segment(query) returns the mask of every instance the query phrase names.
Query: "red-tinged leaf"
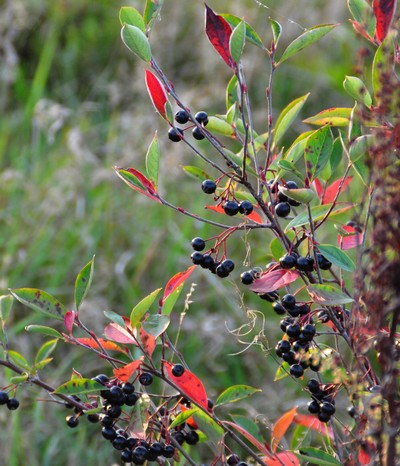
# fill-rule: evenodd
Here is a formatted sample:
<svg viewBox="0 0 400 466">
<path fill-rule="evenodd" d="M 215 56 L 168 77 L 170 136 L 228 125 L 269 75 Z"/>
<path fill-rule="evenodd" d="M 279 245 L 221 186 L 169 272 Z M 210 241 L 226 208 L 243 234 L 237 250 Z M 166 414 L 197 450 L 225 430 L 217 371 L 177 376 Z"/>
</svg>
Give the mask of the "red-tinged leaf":
<svg viewBox="0 0 400 466">
<path fill-rule="evenodd" d="M 120 352 L 126 354 L 127 351 L 115 343 L 111 341 L 106 340 L 99 338 L 98 340 L 103 348 L 107 350 L 111 350 Z M 100 349 L 100 348 L 97 342 L 93 339 L 84 337 L 85 338 L 78 338 L 74 340 L 82 344 L 91 348 Z M 75 344 L 75 342 L 70 340 L 67 341 L 74 344 Z"/>
<path fill-rule="evenodd" d="M 223 424 L 233 428 L 239 432 L 244 437 L 255 447 L 257 448 L 260 453 L 264 455 L 268 458 L 272 459 L 273 457 L 266 446 L 264 445 L 245 429 L 237 424 L 233 422 L 227 421 L 222 421 Z"/>
<path fill-rule="evenodd" d="M 136 339 L 132 335 L 128 330 L 115 323 L 112 322 L 105 327 L 104 331 L 104 335 L 109 339 L 114 341 L 118 343 L 127 344 L 132 344 L 137 345 Z"/>
<path fill-rule="evenodd" d="M 342 179 L 337 180 L 327 187 L 323 195 L 321 203 L 324 204 L 330 203 L 334 201 L 336 197 L 339 187 L 342 182 Z M 345 178 L 345 179 L 342 186 L 341 191 L 342 192 L 348 187 L 353 177 L 349 176 Z"/>
<path fill-rule="evenodd" d="M 156 338 L 153 336 L 147 333 L 141 326 L 139 331 L 140 339 L 143 348 L 146 354 L 150 357 L 151 357 L 156 346 Z"/>
<path fill-rule="evenodd" d="M 193 418 L 193 416 L 189 416 L 191 417 L 185 419 L 186 424 L 190 427 L 194 429 L 198 429 L 198 425 L 197 424 Z M 179 404 L 181 412 L 184 412 L 190 409 L 185 406 L 186 405 L 181 404 Z"/>
<path fill-rule="evenodd" d="M 300 466 L 300 462 L 299 460 L 293 453 L 284 451 L 275 455 L 274 458 L 269 458 L 271 459 L 266 458 L 263 460 L 267 466 Z"/>
<path fill-rule="evenodd" d="M 172 277 L 168 282 L 165 287 L 164 293 L 163 297 L 161 301 L 161 305 L 164 303 L 165 299 L 179 287 L 192 273 L 195 270 L 196 266 L 191 266 L 183 272 L 179 272 Z"/>
<path fill-rule="evenodd" d="M 64 324 L 69 334 L 71 335 L 76 313 L 72 310 L 73 311 L 67 311 L 64 316 Z"/>
<path fill-rule="evenodd" d="M 275 423 L 272 430 L 272 452 L 275 453 L 278 446 L 282 438 L 285 434 L 288 429 L 292 424 L 293 420 L 297 413 L 297 407 L 295 407 L 283 414 Z"/>
<path fill-rule="evenodd" d="M 389 30 L 393 17 L 395 9 L 396 4 L 396 0 L 373 0 L 373 9 L 376 19 L 375 37 L 380 44 L 383 41 L 387 34 Z"/>
<path fill-rule="evenodd" d="M 245 218 L 247 218 L 255 222 L 255 223 L 262 224 L 264 223 L 260 214 L 254 210 L 251 214 L 245 216 Z M 212 210 L 212 211 L 226 215 L 222 206 L 222 205 L 209 205 L 205 206 L 205 209 Z"/>
<path fill-rule="evenodd" d="M 235 64 L 230 53 L 229 43 L 232 31 L 232 29 L 228 22 L 221 16 L 214 13 L 214 11 L 206 5 L 206 22 L 205 31 L 209 40 L 215 49 L 227 64 L 227 65 L 233 69 L 235 68 Z"/>
<path fill-rule="evenodd" d="M 333 440 L 334 438 L 332 428 L 328 427 L 326 423 L 322 423 L 319 419 L 312 415 L 296 414 L 294 418 L 294 422 L 310 429 L 314 430 L 323 435 L 327 435 Z"/>
<path fill-rule="evenodd" d="M 156 109 L 165 120 L 166 118 L 165 105 L 168 99 L 166 91 L 163 85 L 159 79 L 149 70 L 145 70 L 145 76 L 146 86 L 151 99 L 153 104 Z"/>
<path fill-rule="evenodd" d="M 299 273 L 296 271 L 280 269 L 276 269 L 265 273 L 250 286 L 250 290 L 259 293 L 265 293 L 273 291 L 283 287 L 295 281 L 299 277 Z"/>
<path fill-rule="evenodd" d="M 315 178 L 312 184 L 316 192 L 319 199 L 321 200 L 323 196 L 324 189 L 322 185 L 322 184 L 318 178 Z"/>
<path fill-rule="evenodd" d="M 144 358 L 142 355 L 138 360 L 131 362 L 120 368 L 116 368 L 112 370 L 116 378 L 123 382 L 125 382 L 129 381 L 134 373 L 135 373 L 142 363 Z"/>
<path fill-rule="evenodd" d="M 137 170 L 133 168 L 128 168 L 127 171 L 135 176 L 140 182 L 148 192 L 149 194 L 153 195 L 157 194 L 154 186 L 152 182 L 145 176 Z"/>
<path fill-rule="evenodd" d="M 345 250 L 351 249 L 356 247 L 362 244 L 363 237 L 362 233 L 356 231 L 352 226 L 345 225 L 342 227 L 347 233 L 348 231 L 349 235 L 343 236 L 339 234 L 338 235 L 338 244 L 340 248 L 340 249 Z"/>
<path fill-rule="evenodd" d="M 357 33 L 372 43 L 375 44 L 375 42 L 373 38 L 369 35 L 367 31 L 365 31 L 364 26 L 358 22 L 350 19 L 349 21 L 352 23 L 353 27 Z"/>
<path fill-rule="evenodd" d="M 191 372 L 187 370 L 179 377 L 173 376 L 172 371 L 173 366 L 171 363 L 164 361 L 163 367 L 169 378 L 179 388 L 182 393 L 190 398 L 196 404 L 203 407 L 203 408 L 208 409 L 208 400 L 206 392 L 203 383 Z"/>
<path fill-rule="evenodd" d="M 124 169 L 117 167 L 113 167 L 117 175 L 132 189 L 140 193 L 145 195 L 155 201 L 160 202 L 153 184 L 146 177 L 136 170 L 132 168 Z"/>
</svg>

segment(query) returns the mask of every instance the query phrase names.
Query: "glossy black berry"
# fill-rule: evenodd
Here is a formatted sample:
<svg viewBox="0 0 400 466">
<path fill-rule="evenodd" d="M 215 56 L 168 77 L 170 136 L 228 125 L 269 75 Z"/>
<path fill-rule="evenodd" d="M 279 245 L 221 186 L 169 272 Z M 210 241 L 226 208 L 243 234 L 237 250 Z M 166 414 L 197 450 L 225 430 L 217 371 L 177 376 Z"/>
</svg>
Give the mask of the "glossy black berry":
<svg viewBox="0 0 400 466">
<path fill-rule="evenodd" d="M 350 417 L 354 418 L 356 413 L 356 410 L 354 406 L 351 406 L 347 408 L 347 413 L 348 413 Z"/>
<path fill-rule="evenodd" d="M 213 194 L 216 190 L 217 187 L 216 182 L 210 179 L 207 179 L 202 182 L 201 187 L 204 193 L 209 194 Z"/>
<path fill-rule="evenodd" d="M 293 343 L 292 348 L 296 353 L 300 352 L 301 353 L 306 352 L 308 349 L 309 348 L 307 343 L 303 341 L 299 340 L 298 340 Z M 304 368 L 304 365 L 303 366 Z"/>
<path fill-rule="evenodd" d="M 239 212 L 244 215 L 248 215 L 252 213 L 253 211 L 253 205 L 250 201 L 246 200 L 243 201 L 239 203 Z"/>
<path fill-rule="evenodd" d="M 238 455 L 234 454 L 233 454 L 227 457 L 227 465 L 230 466 L 237 466 L 237 465 L 240 461 L 240 457 Z"/>
<path fill-rule="evenodd" d="M 112 440 L 112 444 L 114 448 L 121 451 L 122 450 L 127 447 L 127 440 L 124 436 L 118 435 Z"/>
<path fill-rule="evenodd" d="M 197 252 L 192 253 L 191 256 L 190 256 L 193 263 L 193 264 L 198 265 L 202 264 L 203 260 L 203 254 L 199 252 L 195 251 Z"/>
<path fill-rule="evenodd" d="M 310 369 L 313 371 L 317 372 L 320 370 L 321 366 L 321 362 L 319 358 L 312 357 L 310 361 Z"/>
<path fill-rule="evenodd" d="M 183 135 L 183 131 L 179 128 L 173 128 L 173 127 L 169 129 L 168 134 L 168 138 L 173 142 L 180 142 L 181 140 L 181 136 Z"/>
<path fill-rule="evenodd" d="M 173 457 L 175 452 L 175 448 L 171 445 L 165 445 L 163 451 L 163 456 L 166 458 L 171 458 Z"/>
<path fill-rule="evenodd" d="M 323 310 L 318 312 L 317 317 L 320 322 L 325 323 L 329 321 L 330 319 L 328 313 L 325 311 Z"/>
<path fill-rule="evenodd" d="M 104 426 L 101 431 L 103 437 L 108 440 L 112 440 L 117 436 L 116 432 L 114 428 L 108 426 Z"/>
<path fill-rule="evenodd" d="M 292 365 L 296 363 L 296 354 L 294 353 L 295 352 L 291 350 L 282 354 L 282 359 L 290 365 Z"/>
<path fill-rule="evenodd" d="M 130 436 L 130 437 L 127 438 L 127 448 L 132 449 L 139 445 L 139 439 Z"/>
<path fill-rule="evenodd" d="M 307 406 L 310 413 L 315 414 L 320 412 L 320 406 L 318 402 L 314 400 L 313 400 L 309 402 Z"/>
<path fill-rule="evenodd" d="M 291 324 L 286 328 L 286 332 L 289 337 L 292 338 L 296 338 L 300 335 L 301 331 L 300 325 L 296 323 L 295 324 Z"/>
<path fill-rule="evenodd" d="M 147 460 L 148 454 L 148 450 L 146 447 L 142 446 L 138 446 L 133 450 L 132 455 L 132 460 L 135 464 L 140 465 L 145 464 L 143 463 Z"/>
<path fill-rule="evenodd" d="M 234 262 L 233 261 L 229 259 L 225 259 L 225 260 L 221 262 L 220 266 L 221 266 L 229 273 L 230 273 L 234 270 L 235 266 Z"/>
<path fill-rule="evenodd" d="M 186 434 L 185 439 L 186 443 L 190 445 L 194 445 L 198 443 L 199 439 L 199 435 L 198 434 L 195 430 L 191 430 Z"/>
<path fill-rule="evenodd" d="M 153 442 L 150 446 L 149 448 L 150 452 L 151 452 L 157 456 L 161 456 L 163 452 L 163 444 L 159 442 Z"/>
<path fill-rule="evenodd" d="M 152 381 L 153 383 L 153 378 L 152 374 L 148 372 L 143 372 L 139 377 L 139 381 L 142 385 L 146 386 L 151 385 Z"/>
<path fill-rule="evenodd" d="M 228 277 L 229 273 L 229 271 L 223 267 L 222 263 L 216 267 L 216 274 L 221 278 L 223 278 Z"/>
<path fill-rule="evenodd" d="M 320 384 L 318 380 L 316 379 L 310 379 L 307 383 L 307 387 L 311 393 L 315 393 L 319 392 L 320 388 Z"/>
<path fill-rule="evenodd" d="M 254 277 L 252 273 L 248 271 L 244 272 L 240 276 L 242 284 L 247 285 L 249 285 L 253 283 L 254 281 Z"/>
<path fill-rule="evenodd" d="M 286 254 L 286 255 L 280 258 L 279 261 L 281 268 L 286 269 L 290 269 L 296 266 L 296 257 L 290 254 Z"/>
<path fill-rule="evenodd" d="M 129 395 L 134 393 L 135 391 L 135 389 L 133 384 L 129 382 L 127 382 L 122 385 L 122 391 L 125 395 Z"/>
<path fill-rule="evenodd" d="M 115 419 L 110 417 L 106 415 L 103 415 L 100 421 L 101 425 L 106 427 L 110 427 L 114 425 Z"/>
<path fill-rule="evenodd" d="M 79 423 L 79 421 L 77 417 L 71 415 L 66 417 L 66 420 L 68 427 L 73 428 L 77 427 Z"/>
<path fill-rule="evenodd" d="M 133 394 L 125 395 L 125 405 L 128 406 L 134 406 L 140 397 L 141 396 L 137 393 L 131 393 Z"/>
<path fill-rule="evenodd" d="M 274 179 L 272 179 L 268 181 L 267 184 L 272 193 L 276 194 L 278 191 L 278 185 L 280 184 L 278 180 L 276 183 Z"/>
<path fill-rule="evenodd" d="M 7 408 L 10 410 L 15 410 L 19 408 L 20 402 L 15 398 L 9 398 L 9 400 L 7 402 Z"/>
<path fill-rule="evenodd" d="M 303 304 L 295 306 L 298 308 L 299 315 L 304 316 L 308 314 L 309 314 L 310 310 L 310 306 L 307 304 L 305 303 Z"/>
<path fill-rule="evenodd" d="M 127 448 L 121 451 L 121 455 L 120 457 L 122 462 L 127 463 L 133 462 L 132 461 L 133 459 L 133 455 L 131 450 Z"/>
<path fill-rule="evenodd" d="M 195 118 L 197 122 L 205 126 L 208 124 L 208 117 L 207 113 L 203 111 L 200 111 L 195 114 Z"/>
<path fill-rule="evenodd" d="M 321 422 L 326 423 L 329 421 L 331 416 L 328 414 L 324 412 L 319 412 L 318 414 L 318 418 Z"/>
<path fill-rule="evenodd" d="M 262 299 L 268 302 L 273 303 L 278 299 L 279 295 L 278 296 L 273 292 L 268 292 L 264 293 L 258 293 L 258 296 Z"/>
<path fill-rule="evenodd" d="M 290 294 L 287 294 L 282 297 L 281 302 L 284 308 L 288 310 L 290 309 L 294 309 L 294 308 L 296 304 L 296 297 Z"/>
<path fill-rule="evenodd" d="M 180 110 L 175 113 L 175 121 L 180 124 L 186 124 L 189 120 L 189 113 L 185 110 Z"/>
<path fill-rule="evenodd" d="M 248 466 L 248 463 L 241 461 L 236 465 L 239 466 Z"/>
<path fill-rule="evenodd" d="M 330 415 L 328 416 L 332 416 L 335 412 L 336 411 L 335 407 L 332 403 L 328 402 L 323 402 L 322 404 L 321 402 L 320 408 L 321 412 Z"/>
<path fill-rule="evenodd" d="M 9 401 L 9 397 L 7 392 L 3 391 L 0 391 L 0 405 L 8 404 L 6 403 Z"/>
<path fill-rule="evenodd" d="M 234 201 L 227 201 L 224 205 L 223 207 L 224 211 L 228 216 L 232 216 L 236 215 L 239 211 L 239 205 Z"/>
<path fill-rule="evenodd" d="M 181 432 L 175 432 L 173 435 L 174 440 L 180 445 L 182 445 L 185 441 L 185 435 Z"/>
<path fill-rule="evenodd" d="M 289 189 L 298 189 L 298 186 L 296 182 L 294 181 L 287 181 L 286 184 L 286 188 Z"/>
<path fill-rule="evenodd" d="M 288 216 L 290 212 L 291 208 L 288 202 L 279 202 L 275 207 L 275 212 L 277 216 L 284 218 Z"/>
<path fill-rule="evenodd" d="M 299 306 L 295 305 L 292 309 L 287 309 L 288 314 L 293 317 L 298 317 L 300 314 L 300 310 Z"/>
<path fill-rule="evenodd" d="M 290 374 L 296 378 L 302 377 L 304 373 L 304 368 L 299 364 L 294 364 L 290 366 Z"/>
<path fill-rule="evenodd" d="M 107 383 L 109 381 L 109 377 L 107 375 L 103 374 L 99 374 L 91 379 L 103 385 Z"/>
<path fill-rule="evenodd" d="M 314 325 L 312 324 L 307 324 L 303 326 L 301 330 L 302 336 L 305 341 L 311 341 L 315 335 L 316 331 L 316 329 Z"/>
<path fill-rule="evenodd" d="M 322 254 L 318 253 L 317 252 L 317 257 L 319 268 L 322 270 L 328 270 L 331 268 L 332 264 L 329 260 L 325 258 Z"/>
<path fill-rule="evenodd" d="M 93 414 L 88 414 L 87 418 L 89 422 L 94 423 L 98 423 L 100 421 L 100 417 L 99 414 L 95 413 Z"/>
<path fill-rule="evenodd" d="M 314 267 L 314 261 L 312 258 L 306 257 L 298 257 L 296 263 L 296 269 L 300 270 L 301 271 L 313 271 Z"/>
<path fill-rule="evenodd" d="M 200 251 L 204 250 L 206 245 L 205 241 L 202 238 L 198 237 L 194 237 L 191 242 L 192 248 L 196 251 Z"/>
<path fill-rule="evenodd" d="M 121 415 L 122 411 L 121 406 L 119 405 L 108 405 L 106 409 L 106 414 L 111 418 L 115 419 L 119 417 Z"/>
<path fill-rule="evenodd" d="M 205 137 L 201 129 L 197 127 L 194 127 L 192 131 L 192 136 L 197 140 L 203 140 Z"/>
<path fill-rule="evenodd" d="M 114 386 L 110 388 L 110 393 L 107 399 L 111 402 L 110 403 L 122 406 L 125 402 L 125 396 L 121 388 L 117 386 Z"/>
<path fill-rule="evenodd" d="M 280 321 L 280 329 L 284 332 L 286 332 L 287 327 L 294 322 L 294 319 L 290 317 L 286 317 Z"/>
<path fill-rule="evenodd" d="M 207 254 L 206 253 L 203 257 L 203 261 L 200 264 L 201 267 L 205 269 L 209 269 L 211 270 L 214 266 L 215 262 L 211 255 Z"/>
<path fill-rule="evenodd" d="M 282 340 L 278 342 L 277 345 L 282 352 L 282 353 L 286 353 L 290 351 L 291 349 L 291 345 L 289 341 L 287 340 Z"/>
<path fill-rule="evenodd" d="M 280 191 L 278 193 L 278 198 L 279 202 L 286 202 L 288 201 L 288 197 Z"/>
<path fill-rule="evenodd" d="M 176 377 L 181 377 L 185 371 L 185 369 L 183 365 L 181 364 L 175 364 L 172 368 L 172 375 L 174 375 Z"/>
</svg>

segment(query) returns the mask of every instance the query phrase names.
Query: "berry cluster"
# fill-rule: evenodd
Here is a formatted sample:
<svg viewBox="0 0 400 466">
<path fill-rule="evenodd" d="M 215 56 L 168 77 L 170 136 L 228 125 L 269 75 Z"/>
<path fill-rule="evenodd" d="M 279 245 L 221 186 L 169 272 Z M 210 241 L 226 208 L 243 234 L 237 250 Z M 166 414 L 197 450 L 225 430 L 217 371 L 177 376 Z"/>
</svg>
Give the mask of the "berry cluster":
<svg viewBox="0 0 400 466">
<path fill-rule="evenodd" d="M 280 258 L 279 261 L 281 268 L 286 269 L 296 268 L 297 270 L 307 272 L 312 272 L 314 269 L 314 258 L 310 257 L 305 257 L 299 256 L 295 253 L 290 253 L 292 254 L 287 254 Z M 322 270 L 328 270 L 333 264 L 328 260 L 321 254 L 317 253 L 316 255 L 318 263 L 319 268 Z"/>
<path fill-rule="evenodd" d="M 178 127 L 176 128 L 173 127 L 169 129 L 168 134 L 169 139 L 173 142 L 177 142 L 181 141 L 183 133 L 187 128 L 183 129 Z M 185 110 L 179 110 L 175 115 L 175 121 L 180 124 L 185 124 L 189 121 L 190 117 L 189 113 Z M 204 128 L 209 122 L 207 112 L 201 111 L 196 113 L 194 117 L 197 122 Z M 204 139 L 205 137 L 202 130 L 198 126 L 194 126 L 192 130 L 192 135 L 195 139 L 200 140 Z"/>
<path fill-rule="evenodd" d="M 8 393 L 4 391 L 0 391 L 0 405 L 6 405 L 9 410 L 15 410 L 18 408 L 20 403 L 19 402 L 16 398 L 9 398 L 9 397 Z"/>
<path fill-rule="evenodd" d="M 318 380 L 314 379 L 310 379 L 307 384 L 307 387 L 311 395 L 312 399 L 308 404 L 308 411 L 313 414 L 317 414 L 320 421 L 325 423 L 329 421 L 331 417 L 335 412 L 335 400 L 331 394 L 329 389 L 322 389 Z"/>
<path fill-rule="evenodd" d="M 286 195 L 279 191 L 278 186 L 281 183 L 274 180 L 270 180 L 268 183 L 268 186 L 272 194 L 276 194 L 276 200 L 272 203 L 274 207 L 276 215 L 283 218 L 287 217 L 290 213 L 291 209 L 291 206 L 295 207 L 300 205 L 300 203 L 294 200 L 287 197 Z M 294 181 L 287 181 L 285 184 L 287 189 L 298 189 L 298 184 Z"/>
<path fill-rule="evenodd" d="M 194 265 L 199 265 L 203 268 L 211 271 L 211 273 L 215 274 L 221 278 L 228 277 L 230 273 L 234 270 L 235 266 L 234 261 L 227 259 L 220 261 L 214 259 L 211 254 L 207 253 L 201 253 L 205 248 L 205 242 L 201 237 L 197 237 L 192 240 L 192 247 L 194 251 L 191 256 L 191 259 Z"/>
</svg>

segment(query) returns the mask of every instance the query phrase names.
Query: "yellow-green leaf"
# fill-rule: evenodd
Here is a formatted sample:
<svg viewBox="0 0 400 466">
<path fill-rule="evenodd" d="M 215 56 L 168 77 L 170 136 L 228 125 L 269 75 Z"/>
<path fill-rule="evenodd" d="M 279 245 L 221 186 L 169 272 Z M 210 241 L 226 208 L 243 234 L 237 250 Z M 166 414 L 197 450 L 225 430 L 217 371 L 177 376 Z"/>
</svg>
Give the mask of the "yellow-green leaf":
<svg viewBox="0 0 400 466">
<path fill-rule="evenodd" d="M 141 29 L 136 26 L 125 24 L 121 30 L 121 36 L 124 43 L 127 47 L 130 50 L 140 58 L 146 62 L 150 62 L 151 58 L 151 50 L 149 42 L 146 36 Z"/>
</svg>

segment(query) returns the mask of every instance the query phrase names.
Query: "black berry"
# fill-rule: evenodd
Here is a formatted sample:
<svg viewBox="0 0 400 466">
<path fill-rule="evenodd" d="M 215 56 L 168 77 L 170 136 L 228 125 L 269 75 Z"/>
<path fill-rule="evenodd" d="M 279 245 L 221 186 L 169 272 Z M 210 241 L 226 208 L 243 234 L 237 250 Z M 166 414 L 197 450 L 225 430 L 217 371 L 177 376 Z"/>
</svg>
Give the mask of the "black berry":
<svg viewBox="0 0 400 466">
<path fill-rule="evenodd" d="M 330 415 L 328 416 L 332 416 L 335 412 L 336 411 L 335 407 L 332 403 L 328 402 L 322 402 L 320 406 L 321 413 L 324 413 Z"/>
<path fill-rule="evenodd" d="M 281 303 L 282 302 L 278 301 L 274 303 L 272 307 L 273 307 L 274 311 L 279 315 L 282 315 L 286 313 L 285 309 Z"/>
<path fill-rule="evenodd" d="M 115 429 L 114 429 L 111 427 L 106 426 L 102 428 L 101 432 L 103 437 L 108 440 L 113 440 L 117 435 Z"/>
<path fill-rule="evenodd" d="M 228 216 L 232 216 L 236 215 L 239 211 L 239 205 L 234 201 L 227 201 L 224 205 L 223 207 L 224 211 Z"/>
<path fill-rule="evenodd" d="M 230 273 L 234 270 L 235 266 L 234 262 L 233 261 L 229 259 L 225 259 L 225 260 L 221 262 L 220 266 L 221 266 L 229 273 Z"/>
<path fill-rule="evenodd" d="M 9 401 L 9 397 L 7 392 L 3 391 L 0 391 L 0 405 L 8 404 L 6 403 Z"/>
<path fill-rule="evenodd" d="M 185 369 L 183 365 L 181 364 L 175 364 L 172 368 L 172 373 L 175 377 L 179 377 L 182 376 L 185 371 Z"/>
<path fill-rule="evenodd" d="M 205 127 L 208 123 L 208 117 L 207 113 L 203 111 L 200 111 L 195 114 L 195 118 L 197 122 L 204 125 Z"/>
<path fill-rule="evenodd" d="M 189 115 L 187 111 L 185 110 L 180 110 L 175 113 L 175 121 L 180 124 L 186 124 L 189 120 Z"/>
<path fill-rule="evenodd" d="M 171 445 L 165 445 L 163 451 L 163 456 L 166 458 L 171 458 L 173 457 L 175 452 L 175 448 Z"/>
<path fill-rule="evenodd" d="M 128 406 L 134 406 L 139 398 L 140 398 L 140 395 L 137 393 L 131 393 L 133 394 L 125 395 L 125 405 Z"/>
<path fill-rule="evenodd" d="M 307 406 L 310 413 L 315 414 L 320 412 L 320 407 L 318 402 L 314 400 L 313 400 L 309 402 Z"/>
<path fill-rule="evenodd" d="M 288 254 L 286 254 L 286 255 L 280 258 L 279 261 L 281 268 L 285 269 L 289 269 L 294 267 L 296 264 L 296 257 L 292 255 Z"/>
<path fill-rule="evenodd" d="M 296 304 L 296 299 L 293 295 L 289 294 L 287 294 L 282 297 L 281 302 L 284 308 L 288 310 L 290 309 L 294 309 L 294 308 Z"/>
<path fill-rule="evenodd" d="M 66 417 L 66 420 L 68 427 L 73 428 L 77 427 L 79 423 L 79 421 L 77 417 L 71 415 Z"/>
<path fill-rule="evenodd" d="M 355 417 L 356 411 L 354 406 L 351 406 L 347 408 L 347 413 L 353 418 Z"/>
<path fill-rule="evenodd" d="M 234 453 L 227 458 L 227 465 L 230 466 L 237 466 L 237 465 L 240 461 L 240 457 Z"/>
<path fill-rule="evenodd" d="M 296 263 L 296 267 L 298 270 L 305 271 L 313 271 L 314 267 L 314 261 L 312 258 L 306 257 L 298 257 Z"/>
<path fill-rule="evenodd" d="M 214 266 L 215 262 L 211 255 L 207 254 L 206 253 L 203 257 L 203 261 L 200 264 L 201 267 L 205 269 L 209 269 L 211 270 Z"/>
<path fill-rule="evenodd" d="M 327 270 L 331 268 L 332 264 L 329 260 L 325 258 L 322 254 L 318 253 L 317 252 L 317 257 L 319 268 L 323 270 Z"/>
<path fill-rule="evenodd" d="M 246 200 L 243 201 L 239 203 L 239 211 L 241 214 L 248 215 L 252 213 L 253 211 L 253 205 L 250 201 Z"/>
<path fill-rule="evenodd" d="M 291 350 L 291 346 L 289 341 L 287 340 L 282 340 L 278 342 L 277 345 L 282 352 L 282 353 L 286 353 L 290 351 Z"/>
<path fill-rule="evenodd" d="M 296 378 L 303 376 L 304 372 L 304 368 L 299 364 L 294 364 L 290 366 L 290 374 Z"/>
<path fill-rule="evenodd" d="M 307 324 L 302 327 L 301 332 L 304 340 L 307 341 L 311 341 L 315 335 L 316 331 L 316 329 L 314 325 L 312 324 Z"/>
<path fill-rule="evenodd" d="M 135 391 L 135 389 L 133 384 L 129 382 L 127 382 L 122 385 L 122 391 L 125 395 L 129 395 L 134 393 Z"/>
<path fill-rule="evenodd" d="M 10 410 L 14 410 L 18 409 L 19 405 L 20 405 L 19 401 L 15 398 L 10 398 L 7 402 L 7 408 Z"/>
<path fill-rule="evenodd" d="M 194 127 L 192 131 L 192 133 L 193 137 L 197 140 L 203 140 L 205 137 L 201 129 L 197 127 Z"/>
<path fill-rule="evenodd" d="M 204 193 L 209 194 L 213 194 L 216 190 L 217 186 L 215 182 L 214 181 L 210 179 L 207 179 L 203 181 L 201 186 Z"/>
<path fill-rule="evenodd" d="M 151 385 L 152 381 L 153 383 L 153 378 L 152 374 L 148 372 L 143 372 L 139 377 L 139 381 L 142 385 L 146 386 Z"/>
<path fill-rule="evenodd" d="M 249 285 L 253 283 L 254 279 L 254 277 L 252 273 L 248 271 L 244 272 L 240 276 L 242 284 L 247 285 Z"/>
<path fill-rule="evenodd" d="M 127 440 L 124 436 L 120 435 L 118 435 L 112 440 L 112 444 L 115 449 L 119 450 L 123 450 L 127 445 Z"/>
<path fill-rule="evenodd" d="M 279 202 L 275 207 L 275 211 L 276 215 L 283 218 L 288 216 L 290 212 L 291 209 L 289 203 L 285 202 Z"/>
<path fill-rule="evenodd" d="M 127 448 L 122 451 L 121 450 L 121 455 L 120 457 L 122 462 L 127 463 L 128 463 L 132 462 L 133 458 L 133 455 L 131 450 Z"/>
<path fill-rule="evenodd" d="M 191 431 L 190 431 L 186 434 L 185 439 L 186 443 L 190 445 L 194 445 L 198 443 L 199 439 L 199 436 L 197 432 L 193 430 Z"/>
<path fill-rule="evenodd" d="M 109 417 L 114 419 L 117 418 L 121 415 L 122 411 L 120 406 L 118 405 L 108 405 L 106 409 L 106 413 Z"/>
<path fill-rule="evenodd" d="M 296 182 L 294 181 L 287 181 L 286 184 L 287 189 L 298 189 L 298 186 Z"/>
<path fill-rule="evenodd" d="M 202 253 L 195 251 L 197 252 L 192 253 L 191 255 L 191 259 L 193 263 L 193 264 L 198 265 L 202 264 L 203 260 L 203 254 L 200 254 Z"/>
<path fill-rule="evenodd" d="M 301 331 L 300 325 L 298 324 L 290 324 L 286 329 L 286 331 L 287 335 L 291 338 L 296 338 L 300 335 Z"/>
<path fill-rule="evenodd" d="M 99 414 L 95 413 L 93 414 L 89 414 L 87 417 L 88 421 L 92 423 L 98 423 L 100 419 L 100 418 Z"/>
<path fill-rule="evenodd" d="M 205 245 L 206 245 L 205 241 L 202 238 L 198 237 L 196 237 L 191 240 L 192 248 L 196 251 L 201 251 L 205 249 Z"/>
<path fill-rule="evenodd" d="M 142 446 L 138 446 L 133 450 L 132 455 L 132 459 L 135 464 L 139 465 L 144 464 L 144 463 L 147 459 L 148 454 L 148 450 L 146 447 Z"/>
<path fill-rule="evenodd" d="M 104 385 L 105 384 L 108 382 L 109 378 L 107 375 L 103 374 L 98 374 L 97 376 L 93 377 L 92 381 L 93 380 L 99 383 Z"/>
<path fill-rule="evenodd" d="M 291 350 L 282 354 L 282 359 L 290 365 L 292 365 L 296 363 L 296 354 L 294 353 L 295 352 Z"/>
<path fill-rule="evenodd" d="M 168 138 L 173 142 L 180 142 L 181 140 L 181 136 L 183 135 L 183 131 L 179 128 L 173 128 L 173 127 L 169 129 L 168 134 Z"/>
<path fill-rule="evenodd" d="M 311 393 L 315 393 L 319 392 L 320 389 L 320 385 L 318 380 L 314 379 L 310 379 L 307 383 L 307 387 Z"/>
<path fill-rule="evenodd" d="M 227 270 L 223 267 L 222 263 L 216 267 L 216 273 L 220 278 L 224 278 L 228 276 L 229 274 L 228 270 Z"/>
<path fill-rule="evenodd" d="M 319 412 L 318 417 L 318 418 L 321 422 L 326 423 L 330 420 L 330 415 L 327 415 L 329 414 L 323 412 Z"/>
</svg>

